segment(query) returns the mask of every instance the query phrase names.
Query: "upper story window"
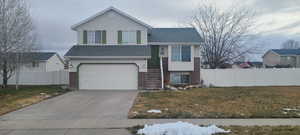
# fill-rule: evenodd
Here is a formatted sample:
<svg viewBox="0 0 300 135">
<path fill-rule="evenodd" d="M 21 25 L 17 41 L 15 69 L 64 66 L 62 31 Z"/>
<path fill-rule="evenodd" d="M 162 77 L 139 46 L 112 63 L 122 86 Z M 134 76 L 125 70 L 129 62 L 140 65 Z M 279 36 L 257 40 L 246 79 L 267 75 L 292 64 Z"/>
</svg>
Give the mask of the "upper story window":
<svg viewBox="0 0 300 135">
<path fill-rule="evenodd" d="M 83 38 L 83 43 L 86 44 L 105 44 L 106 42 L 106 31 L 102 31 L 98 30 L 96 31 L 84 31 Z"/>
<path fill-rule="evenodd" d="M 132 44 L 130 43 L 136 44 L 137 42 L 137 36 L 136 31 L 123 31 L 122 34 L 122 43 L 127 44 Z"/>
<path fill-rule="evenodd" d="M 172 46 L 171 51 L 171 60 L 173 61 L 186 62 L 190 62 L 191 60 L 191 46 L 187 46 L 183 45 L 182 46 L 178 45 L 176 46 Z"/>
<path fill-rule="evenodd" d="M 141 44 L 141 31 L 137 30 L 138 31 L 118 31 L 118 43 L 121 44 Z"/>
</svg>

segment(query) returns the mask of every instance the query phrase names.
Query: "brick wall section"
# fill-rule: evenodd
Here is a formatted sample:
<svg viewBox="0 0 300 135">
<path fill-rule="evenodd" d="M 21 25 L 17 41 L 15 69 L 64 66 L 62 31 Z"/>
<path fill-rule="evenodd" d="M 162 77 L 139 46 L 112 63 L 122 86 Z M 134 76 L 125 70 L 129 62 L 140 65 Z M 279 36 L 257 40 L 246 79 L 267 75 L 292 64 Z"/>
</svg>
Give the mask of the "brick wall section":
<svg viewBox="0 0 300 135">
<path fill-rule="evenodd" d="M 194 70 L 195 71 L 191 72 L 191 84 L 195 85 L 200 84 L 200 59 L 201 58 L 198 57 L 194 58 Z M 164 80 L 165 84 L 168 84 L 170 80 L 170 72 L 168 70 L 168 58 L 163 58 L 164 75 Z"/>
<path fill-rule="evenodd" d="M 193 85 L 197 85 L 200 84 L 200 59 L 201 58 L 197 57 L 195 58 L 194 59 L 194 70 L 195 71 L 191 72 L 191 82 Z"/>
<path fill-rule="evenodd" d="M 145 72 L 139 72 L 138 75 L 138 89 L 142 90 L 145 89 L 144 85 L 145 83 L 144 79 L 145 81 Z"/>
<path fill-rule="evenodd" d="M 77 72 L 69 72 L 69 87 L 72 89 L 78 89 L 78 76 Z"/>
<path fill-rule="evenodd" d="M 168 58 L 164 58 L 162 59 L 163 65 L 164 79 L 165 84 L 168 84 L 170 80 L 170 72 L 168 70 Z"/>
</svg>

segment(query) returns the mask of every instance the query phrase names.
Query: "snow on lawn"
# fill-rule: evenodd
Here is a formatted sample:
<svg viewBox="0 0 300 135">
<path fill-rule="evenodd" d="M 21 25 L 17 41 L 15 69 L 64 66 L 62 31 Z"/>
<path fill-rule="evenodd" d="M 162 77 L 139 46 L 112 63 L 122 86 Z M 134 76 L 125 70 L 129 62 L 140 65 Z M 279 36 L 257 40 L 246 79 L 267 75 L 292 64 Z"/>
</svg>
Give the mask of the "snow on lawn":
<svg viewBox="0 0 300 135">
<path fill-rule="evenodd" d="M 149 113 L 162 113 L 161 110 L 157 110 L 153 109 L 151 110 L 146 111 Z"/>
<path fill-rule="evenodd" d="M 175 123 L 158 124 L 150 125 L 144 125 L 146 126 L 142 129 L 138 130 L 138 134 L 149 135 L 212 135 L 218 133 L 228 133 L 231 131 L 227 131 L 223 129 L 219 128 L 214 125 L 206 127 L 202 127 L 188 123 L 184 122 L 177 122 Z"/>
</svg>

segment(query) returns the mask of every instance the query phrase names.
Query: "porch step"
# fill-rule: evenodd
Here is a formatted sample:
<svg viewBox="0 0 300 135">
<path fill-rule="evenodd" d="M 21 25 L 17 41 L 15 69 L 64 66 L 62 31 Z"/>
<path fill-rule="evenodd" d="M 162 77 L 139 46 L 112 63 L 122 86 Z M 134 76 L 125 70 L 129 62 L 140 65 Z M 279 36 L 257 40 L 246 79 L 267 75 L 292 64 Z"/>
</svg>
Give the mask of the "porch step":
<svg viewBox="0 0 300 135">
<path fill-rule="evenodd" d="M 160 89 L 161 87 L 161 71 L 158 67 L 158 69 L 154 69 L 152 68 L 147 70 L 149 71 L 146 74 L 145 72 L 144 84 L 146 89 L 151 89 L 155 90 L 156 89 Z"/>
</svg>

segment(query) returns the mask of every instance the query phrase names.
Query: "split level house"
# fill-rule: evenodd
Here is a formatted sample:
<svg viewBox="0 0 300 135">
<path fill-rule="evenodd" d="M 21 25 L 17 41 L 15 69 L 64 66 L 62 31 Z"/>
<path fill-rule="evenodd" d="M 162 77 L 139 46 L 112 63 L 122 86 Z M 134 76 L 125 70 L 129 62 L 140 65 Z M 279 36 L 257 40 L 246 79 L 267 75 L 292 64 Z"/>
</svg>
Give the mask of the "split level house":
<svg viewBox="0 0 300 135">
<path fill-rule="evenodd" d="M 70 88 L 84 90 L 132 90 L 159 89 L 168 84 L 177 85 L 200 84 L 200 43 L 201 39 L 199 34 L 195 28 L 155 28 L 113 7 L 107 9 L 72 26 L 72 29 L 77 32 L 77 43 L 64 55 L 69 64 L 69 78 Z"/>
<path fill-rule="evenodd" d="M 300 49 L 274 49 L 267 51 L 263 56 L 263 61 L 264 67 L 287 67 L 296 68 L 300 68 Z"/>
</svg>

